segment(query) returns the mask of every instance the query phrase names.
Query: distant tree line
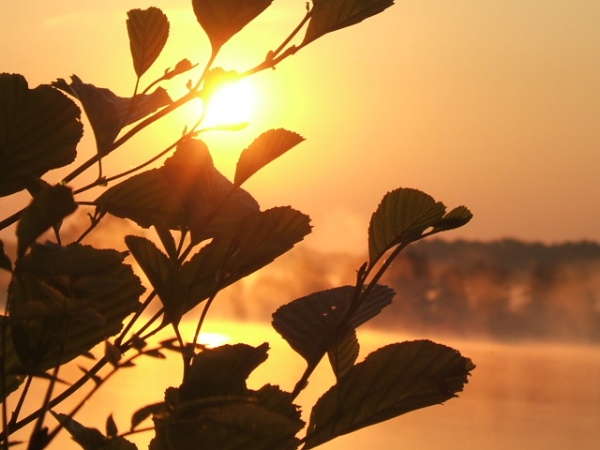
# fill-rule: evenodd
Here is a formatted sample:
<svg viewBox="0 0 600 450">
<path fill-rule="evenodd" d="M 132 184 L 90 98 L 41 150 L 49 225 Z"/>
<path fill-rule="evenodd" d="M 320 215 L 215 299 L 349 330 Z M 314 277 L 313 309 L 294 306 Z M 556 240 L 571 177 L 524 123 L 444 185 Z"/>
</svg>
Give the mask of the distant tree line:
<svg viewBox="0 0 600 450">
<path fill-rule="evenodd" d="M 592 242 L 565 243 L 550 245 L 508 239 L 488 242 L 466 241 L 447 241 L 439 239 L 415 243 L 399 256 L 382 281 L 397 292 L 394 302 L 368 325 L 390 331 L 423 335 L 450 335 L 471 338 L 489 338 L 509 341 L 540 340 L 600 343 L 600 244 Z M 222 293 L 223 299 L 215 306 L 213 317 L 266 321 L 278 305 L 315 291 L 352 283 L 356 268 L 365 257 L 359 255 L 325 254 L 301 245 L 255 276 L 243 280 Z M 6 281 L 0 278 L 0 286 Z"/>
<path fill-rule="evenodd" d="M 447 241 L 439 239 L 415 243 L 397 258 L 382 281 L 398 293 L 385 312 L 368 324 L 372 327 L 422 336 L 449 335 L 471 338 L 488 338 L 507 341 L 542 340 L 567 342 L 600 343 L 600 245 L 592 242 L 565 243 L 552 245 L 508 239 L 488 242 L 466 241 Z M 351 284 L 357 266 L 365 256 L 342 254 L 325 254 L 303 246 L 286 255 L 258 276 L 240 283 L 223 294 L 230 298 L 220 303 L 220 316 L 251 320 L 268 320 L 273 306 L 316 290 L 325 290 L 344 284 Z"/>
<path fill-rule="evenodd" d="M 539 340 L 600 342 L 600 244 L 589 242 L 569 243 L 554 245 L 507 240 L 486 243 L 480 242 L 433 240 L 416 244 L 397 261 L 388 273 L 384 282 L 395 289 L 398 294 L 397 300 L 389 307 L 390 311 L 379 318 L 377 324 L 382 327 L 415 332 L 450 333 L 470 337 L 489 337 L 506 340 Z"/>
</svg>

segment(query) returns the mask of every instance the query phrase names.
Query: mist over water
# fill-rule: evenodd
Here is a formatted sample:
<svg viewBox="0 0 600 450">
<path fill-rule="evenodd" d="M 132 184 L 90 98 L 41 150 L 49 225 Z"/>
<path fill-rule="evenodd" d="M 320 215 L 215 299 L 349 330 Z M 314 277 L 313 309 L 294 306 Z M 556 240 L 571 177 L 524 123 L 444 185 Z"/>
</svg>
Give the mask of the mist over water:
<svg viewBox="0 0 600 450">
<path fill-rule="evenodd" d="M 377 329 L 415 334 L 443 335 L 508 342 L 550 342 L 590 344 L 600 344 L 600 245 L 586 242 L 557 245 L 553 246 L 509 240 L 486 243 L 479 242 L 431 240 L 416 243 L 403 252 L 388 269 L 380 283 L 395 289 L 396 295 L 392 304 L 367 325 Z M 273 311 L 283 304 L 316 291 L 354 284 L 356 271 L 365 260 L 366 256 L 324 253 L 305 247 L 298 247 L 255 275 L 241 281 L 224 292 L 212 313 L 219 317 L 268 322 Z"/>
</svg>

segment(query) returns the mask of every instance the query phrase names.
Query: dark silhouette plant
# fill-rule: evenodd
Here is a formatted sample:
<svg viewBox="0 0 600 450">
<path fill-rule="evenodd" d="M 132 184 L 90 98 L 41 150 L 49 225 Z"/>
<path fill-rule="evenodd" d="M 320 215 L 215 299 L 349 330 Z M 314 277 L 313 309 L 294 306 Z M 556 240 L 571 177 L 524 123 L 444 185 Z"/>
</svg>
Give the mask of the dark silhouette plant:
<svg viewBox="0 0 600 450">
<path fill-rule="evenodd" d="M 125 98 L 73 76 L 31 89 L 22 74 L 0 74 L 0 194 L 5 197 L 27 189 L 32 198 L 28 205 L 1 221 L 2 230 L 15 224 L 16 250 L 14 256 L 0 247 L 0 267 L 11 274 L 1 326 L 0 347 L 3 447 L 10 447 L 14 434 L 30 424 L 29 449 L 45 449 L 63 427 L 83 449 L 136 449 L 126 438 L 152 419 L 155 433 L 150 449 L 310 449 L 346 433 L 452 398 L 461 391 L 474 364 L 455 350 L 427 340 L 389 344 L 358 362 L 359 346 L 356 329 L 390 305 L 395 292 L 377 283 L 397 255 L 414 241 L 467 224 L 472 214 L 463 206 L 447 211 L 444 205 L 421 191 L 402 187 L 386 194 L 371 218 L 368 235 L 368 260 L 357 271 L 356 284 L 314 293 L 280 307 L 273 315 L 273 327 L 308 364 L 291 393 L 271 383 L 255 391 L 245 384 L 250 373 L 267 359 L 269 346 L 227 345 L 210 349 L 196 343 L 209 309 L 221 290 L 270 263 L 302 240 L 312 230 L 307 216 L 287 206 L 263 210 L 242 185 L 262 168 L 304 140 L 298 133 L 279 128 L 265 131 L 241 153 L 232 182 L 214 167 L 209 149 L 199 136 L 211 130 L 202 128 L 203 115 L 174 142 L 138 167 L 119 174 L 103 174 L 102 160 L 123 147 L 130 139 L 194 98 L 206 102 L 223 82 L 243 78 L 276 66 L 325 34 L 353 25 L 390 7 L 393 0 L 313 0 L 301 22 L 277 48 L 243 74 L 214 67 L 220 48 L 271 5 L 271 0 L 192 0 L 193 10 L 212 47 L 206 64 L 182 96 L 174 100 L 160 84 L 184 74 L 193 74 L 197 66 L 184 59 L 142 88 L 142 78 L 164 48 L 169 32 L 169 20 L 159 8 L 128 11 L 127 28 L 137 81 L 131 97 Z M 105 433 L 78 423 L 74 417 L 83 404 L 102 387 L 108 378 L 142 358 L 164 358 L 166 350 L 178 352 L 184 365 L 183 380 L 175 380 L 160 403 L 143 406 L 133 415 L 128 432 L 121 433 L 111 415 L 107 420 Z M 108 213 L 154 231 L 157 240 L 131 235 L 124 237 L 129 253 L 91 247 L 83 243 Z M 337 381 L 314 405 L 306 424 L 294 402 L 323 356 L 327 355 Z M 89 120 L 96 142 L 96 152 L 84 162 L 74 162 L 83 130 L 80 109 L 71 98 L 77 100 Z M 66 243 L 62 225 L 79 208 L 90 208 L 90 225 L 80 236 Z M 83 374 L 57 395 L 62 366 L 75 359 Z M 194 336 L 183 336 L 178 329 L 181 320 L 202 303 Z M 34 408 L 30 387 L 41 379 L 48 385 L 40 407 Z M 71 169 L 58 183 L 52 185 L 41 177 L 60 166 Z M 97 165 L 99 174 L 93 183 L 76 187 L 77 177 Z M 174 337 L 155 344 L 149 338 L 166 327 L 172 328 Z M 144 287 L 125 259 L 138 264 L 151 285 Z M 81 200 L 82 195 L 99 186 L 109 186 L 94 201 Z M 62 401 L 74 395 L 78 406 L 66 413 L 60 413 Z M 103 349 L 91 368 L 80 358 L 96 355 Z M 146 169 L 151 163 L 168 155 L 161 168 Z M 149 305 L 155 301 L 160 305 L 152 315 Z M 15 397 L 11 413 L 6 402 Z M 25 403 L 33 413 L 23 415 Z M 86 384 L 93 386 L 88 392 L 80 390 Z"/>
</svg>

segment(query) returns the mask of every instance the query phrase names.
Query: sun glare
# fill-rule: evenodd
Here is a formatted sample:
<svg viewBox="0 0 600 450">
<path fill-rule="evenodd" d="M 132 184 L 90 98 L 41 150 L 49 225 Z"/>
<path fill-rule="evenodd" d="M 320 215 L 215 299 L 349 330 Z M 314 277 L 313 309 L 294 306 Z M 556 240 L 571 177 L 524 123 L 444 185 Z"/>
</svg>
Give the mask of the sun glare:
<svg viewBox="0 0 600 450">
<path fill-rule="evenodd" d="M 257 95 L 256 90 L 252 83 L 246 77 L 244 79 L 224 85 L 211 97 L 206 106 L 206 114 L 204 126 L 236 125 L 251 121 L 252 117 L 257 105 Z"/>
<path fill-rule="evenodd" d="M 198 343 L 212 348 L 220 346 L 225 344 L 231 340 L 230 336 L 218 333 L 204 332 L 199 334 Z"/>
</svg>

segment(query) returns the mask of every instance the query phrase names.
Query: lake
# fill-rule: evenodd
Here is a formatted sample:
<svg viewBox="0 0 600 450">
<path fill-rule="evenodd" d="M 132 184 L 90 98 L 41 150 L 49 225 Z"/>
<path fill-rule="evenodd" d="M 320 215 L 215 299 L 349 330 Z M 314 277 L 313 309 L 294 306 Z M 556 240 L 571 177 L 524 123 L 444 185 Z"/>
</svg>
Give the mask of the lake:
<svg viewBox="0 0 600 450">
<path fill-rule="evenodd" d="M 454 347 L 473 360 L 477 367 L 461 395 L 443 405 L 426 408 L 337 439 L 321 447 L 325 450 L 367 449 L 454 450 L 476 449 L 495 450 L 531 450 L 597 449 L 600 441 L 600 347 L 550 344 L 505 344 L 440 338 L 432 340 Z M 180 362 L 174 353 L 166 362 L 144 358 L 136 368 L 123 370 L 103 387 L 104 395 L 92 398 L 77 417 L 83 423 L 103 430 L 106 417 L 112 412 L 121 431 L 127 429 L 131 413 L 143 405 L 161 400 L 165 388 L 180 381 L 169 381 L 165 375 L 180 374 Z M 250 387 L 257 388 L 268 381 L 290 391 L 306 365 L 271 328 L 263 325 L 222 322 L 208 324 L 206 330 L 231 343 L 244 342 L 255 346 L 265 341 L 271 342 L 270 359 L 251 376 Z M 301 405 L 310 405 L 334 382 L 328 363 L 321 365 L 315 373 L 306 391 L 297 399 Z M 391 342 L 432 336 L 404 336 L 358 329 L 361 345 L 361 359 L 370 351 Z M 137 434 L 133 439 L 141 449 L 146 448 L 151 434 Z M 67 406 L 60 406 L 56 411 L 67 412 Z M 68 442 L 69 437 L 63 436 L 59 441 Z M 53 448 L 65 448 L 57 442 Z M 306 407 L 305 419 L 309 411 Z"/>
</svg>

